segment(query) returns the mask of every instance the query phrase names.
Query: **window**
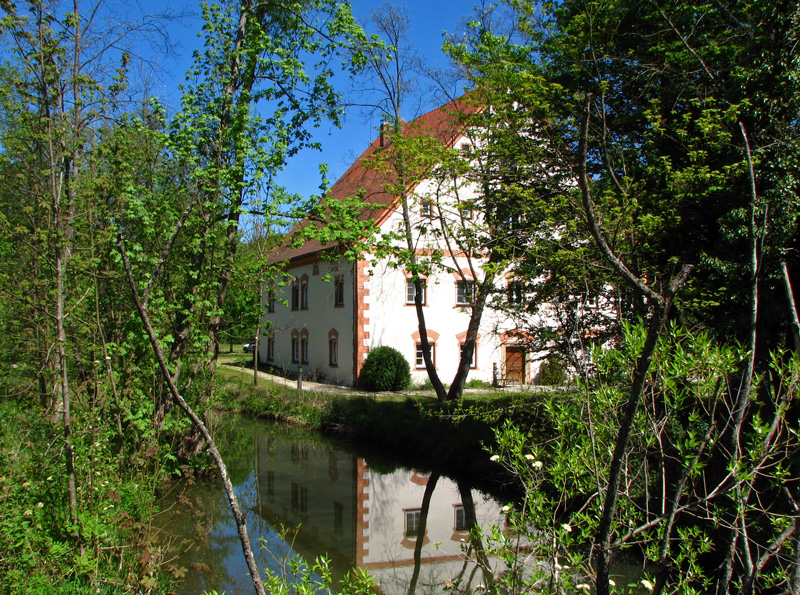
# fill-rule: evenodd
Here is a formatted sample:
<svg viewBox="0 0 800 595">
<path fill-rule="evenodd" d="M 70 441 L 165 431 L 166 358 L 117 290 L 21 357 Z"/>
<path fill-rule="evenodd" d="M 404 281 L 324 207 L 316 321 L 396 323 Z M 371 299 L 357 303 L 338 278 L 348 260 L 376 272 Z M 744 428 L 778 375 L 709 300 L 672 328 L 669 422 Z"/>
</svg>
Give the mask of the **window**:
<svg viewBox="0 0 800 595">
<path fill-rule="evenodd" d="M 344 278 L 341 274 L 335 278 L 334 285 L 334 307 L 342 307 L 344 304 Z"/>
<path fill-rule="evenodd" d="M 299 337 L 295 337 L 293 336 L 291 340 L 291 344 L 292 362 L 295 363 L 299 363 L 300 359 Z"/>
<path fill-rule="evenodd" d="M 275 312 L 275 303 L 276 299 L 274 290 L 270 289 L 268 293 L 267 304 L 267 310 L 270 314 Z"/>
<path fill-rule="evenodd" d="M 457 282 L 457 297 L 456 301 L 457 305 L 470 305 L 474 300 L 474 290 L 475 292 L 474 281 L 461 280 Z"/>
<path fill-rule="evenodd" d="M 309 305 L 309 292 L 308 281 L 304 279 L 300 284 L 300 307 L 304 310 L 308 309 Z"/>
<path fill-rule="evenodd" d="M 274 361 L 275 344 L 275 340 L 273 336 L 269 336 L 267 339 L 267 361 Z"/>
<path fill-rule="evenodd" d="M 470 363 L 470 369 L 474 369 L 477 368 L 477 342 L 473 349 L 472 360 Z M 460 346 L 460 356 L 463 357 L 464 345 L 463 342 Z"/>
<path fill-rule="evenodd" d="M 471 146 L 469 142 L 462 142 L 460 146 L 460 150 L 463 152 L 469 152 L 471 148 Z"/>
<path fill-rule="evenodd" d="M 525 303 L 525 284 L 519 281 L 513 281 L 508 283 L 507 292 L 507 299 L 509 304 L 516 305 L 521 305 Z"/>
<path fill-rule="evenodd" d="M 291 294 L 291 310 L 298 310 L 300 306 L 300 289 L 299 282 L 296 278 L 292 283 Z"/>
<path fill-rule="evenodd" d="M 406 304 L 412 305 L 415 304 L 416 289 L 414 281 L 411 278 L 407 279 L 406 294 Z M 422 305 L 426 305 L 426 280 L 420 277 L 421 291 L 421 301 Z"/>
<path fill-rule="evenodd" d="M 463 203 L 459 206 L 459 211 L 462 218 L 466 220 L 471 220 L 473 216 L 473 212 L 471 207 L 469 204 Z"/>
<path fill-rule="evenodd" d="M 329 365 L 333 367 L 338 366 L 338 338 L 332 336 L 329 340 Z"/>
<path fill-rule="evenodd" d="M 454 506 L 454 525 L 455 531 L 466 531 L 470 529 L 467 525 L 465 509 L 463 505 L 459 504 Z"/>
<path fill-rule="evenodd" d="M 416 344 L 416 369 L 425 368 L 425 364 L 423 355 L 423 351 L 422 342 Z M 435 366 L 436 361 L 435 356 L 435 343 L 429 342 L 429 345 L 431 354 L 431 358 Z"/>
<path fill-rule="evenodd" d="M 301 363 L 306 364 L 309 362 L 309 341 L 308 336 L 302 336 L 300 340 Z"/>
<path fill-rule="evenodd" d="M 419 532 L 421 517 L 421 509 L 411 509 L 405 511 L 405 532 L 406 536 L 417 536 Z"/>
<path fill-rule="evenodd" d="M 433 217 L 433 202 L 428 199 L 423 199 L 421 202 L 421 216 L 426 217 Z"/>
</svg>

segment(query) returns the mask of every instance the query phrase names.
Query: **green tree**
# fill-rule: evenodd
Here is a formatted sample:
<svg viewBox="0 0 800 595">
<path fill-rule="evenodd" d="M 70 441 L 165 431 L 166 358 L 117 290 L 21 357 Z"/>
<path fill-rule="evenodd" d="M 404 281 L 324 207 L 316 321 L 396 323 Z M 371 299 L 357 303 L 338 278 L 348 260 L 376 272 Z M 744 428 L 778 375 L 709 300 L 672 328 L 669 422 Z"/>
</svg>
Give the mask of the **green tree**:
<svg viewBox="0 0 800 595">
<path fill-rule="evenodd" d="M 706 459 L 705 446 L 675 459 L 687 474 L 701 458 L 707 466 L 702 475 L 707 490 L 693 495 L 701 507 L 714 500 L 714 517 L 725 529 L 692 522 L 693 530 L 714 532 L 719 557 L 694 552 L 708 563 L 721 565 L 714 587 L 720 594 L 738 587 L 750 592 L 775 580 L 768 565 L 780 566 L 782 585 L 794 582 L 770 544 L 783 543 L 784 536 L 765 530 L 757 497 L 760 483 L 747 481 L 747 489 L 720 470 L 740 466 L 762 455 L 780 465 L 785 463 L 782 453 L 797 448 L 793 440 L 769 442 L 769 454 L 754 445 L 754 420 L 770 409 L 770 428 L 786 423 L 778 402 L 795 398 L 791 389 L 776 400 L 782 380 L 754 387 L 757 360 L 768 361 L 767 345 L 781 346 L 787 331 L 769 328 L 790 310 L 784 307 L 762 316 L 764 295 L 778 295 L 779 264 L 793 244 L 797 224 L 796 189 L 791 168 L 797 157 L 794 129 L 797 96 L 793 50 L 798 6 L 756 2 L 728 3 L 723 11 L 711 3 L 674 6 L 635 2 L 563 2 L 549 10 L 529 2 L 515 3 L 518 38 L 497 34 L 478 21 L 469 45 L 454 44 L 453 51 L 495 114 L 499 134 L 487 144 L 488 151 L 507 152 L 512 189 L 508 208 L 519 212 L 523 230 L 521 275 L 530 274 L 531 293 L 564 294 L 576 306 L 594 292 L 623 320 L 647 319 L 650 331 L 638 348 L 627 400 L 614 443 L 614 457 L 598 466 L 604 479 L 597 485 L 604 504 L 594 536 L 597 593 L 608 593 L 611 544 L 626 541 L 623 510 L 637 494 L 619 492 L 625 457 L 632 452 L 637 418 L 655 352 L 675 292 L 686 281 L 681 316 L 710 325 L 722 340 L 740 339 L 748 348 L 740 364 L 741 384 L 731 384 L 714 397 L 717 407 L 698 411 L 714 445 Z M 677 559 L 669 541 L 676 526 L 672 519 L 651 519 L 667 532 L 660 564 Z M 681 472 L 665 475 L 676 502 L 687 495 Z M 656 589 L 672 588 L 677 578 L 666 570 L 657 578 Z M 565 342 L 577 329 L 566 326 L 553 330 Z M 676 411 L 664 412 L 661 423 L 674 423 Z M 757 565 L 752 548 L 766 553 Z M 731 326 L 714 314 L 723 308 Z M 793 497 L 785 496 L 782 506 L 791 510 Z M 577 313 L 564 320 L 573 325 Z"/>
<path fill-rule="evenodd" d="M 206 443 L 223 481 L 256 592 L 265 592 L 252 553 L 245 520 L 223 461 L 194 406 L 203 407 L 209 396 L 206 388 L 194 386 L 198 378 L 214 376 L 219 347 L 221 321 L 239 246 L 241 217 L 247 208 L 255 203 L 260 190 L 269 189 L 288 158 L 310 142 L 309 127 L 325 118 L 338 118 L 337 98 L 330 83 L 331 63 L 351 36 L 359 36 L 347 7 L 334 2 L 313 0 L 303 3 L 287 2 L 204 5 L 205 47 L 197 56 L 182 102 L 183 109 L 174 120 L 168 146 L 186 177 L 185 206 L 167 234 L 161 236 L 157 259 L 143 249 L 125 225 L 119 226 L 117 244 L 136 307 L 153 349 L 167 388 L 159 403 L 159 421 L 172 405 L 177 405 L 189 416 L 196 430 L 191 450 Z M 156 289 L 175 250 L 181 252 L 185 278 L 181 293 L 174 296 L 181 306 L 173 309 L 172 334 L 165 339 L 151 320 L 161 312 Z M 132 207 L 124 216 L 138 222 L 149 216 L 145 205 L 137 204 L 137 187 L 132 185 L 125 197 Z M 310 59 L 318 60 L 309 69 L 305 65 Z M 185 397 L 194 394 L 198 399 L 193 403 Z"/>
</svg>

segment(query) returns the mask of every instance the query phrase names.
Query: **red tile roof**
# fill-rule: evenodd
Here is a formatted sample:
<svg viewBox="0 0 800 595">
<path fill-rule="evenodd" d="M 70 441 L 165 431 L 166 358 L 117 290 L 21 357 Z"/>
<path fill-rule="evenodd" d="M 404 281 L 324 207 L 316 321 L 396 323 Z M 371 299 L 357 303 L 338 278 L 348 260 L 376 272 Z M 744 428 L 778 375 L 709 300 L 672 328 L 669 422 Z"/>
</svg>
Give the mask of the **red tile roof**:
<svg viewBox="0 0 800 595">
<path fill-rule="evenodd" d="M 365 210 L 359 218 L 363 220 L 371 219 L 379 223 L 392 212 L 398 197 L 389 194 L 384 187 L 397 180 L 393 173 L 379 172 L 365 165 L 365 161 L 382 151 L 391 150 L 391 145 L 381 146 L 382 135 L 379 135 L 326 193 L 324 201 L 341 200 L 363 193 L 362 200 L 371 204 L 372 208 Z M 461 132 L 460 115 L 473 112 L 477 110 L 463 99 L 459 98 L 425 114 L 405 125 L 405 136 L 427 136 L 439 139 L 445 146 L 452 147 Z M 312 224 L 309 220 L 303 220 L 293 228 L 283 245 L 276 249 L 270 256 L 270 262 L 293 261 L 315 254 L 331 247 L 315 239 L 307 241 L 300 247 L 291 248 L 291 239 L 298 230 Z"/>
</svg>

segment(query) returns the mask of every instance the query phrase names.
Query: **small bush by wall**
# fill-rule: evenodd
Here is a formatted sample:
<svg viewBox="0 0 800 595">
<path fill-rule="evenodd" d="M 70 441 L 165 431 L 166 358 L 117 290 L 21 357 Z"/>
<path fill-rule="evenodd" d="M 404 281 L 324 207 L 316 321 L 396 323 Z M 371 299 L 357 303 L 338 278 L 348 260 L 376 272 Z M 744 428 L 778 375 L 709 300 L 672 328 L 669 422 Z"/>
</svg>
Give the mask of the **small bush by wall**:
<svg viewBox="0 0 800 595">
<path fill-rule="evenodd" d="M 410 383 L 410 365 L 399 351 L 391 347 L 381 346 L 369 352 L 359 377 L 358 385 L 361 389 L 369 391 L 395 391 L 407 388 Z"/>
<path fill-rule="evenodd" d="M 550 354 L 542 364 L 537 379 L 537 384 L 548 386 L 559 386 L 563 385 L 567 382 L 568 378 L 567 364 L 563 358 L 556 354 Z"/>
</svg>

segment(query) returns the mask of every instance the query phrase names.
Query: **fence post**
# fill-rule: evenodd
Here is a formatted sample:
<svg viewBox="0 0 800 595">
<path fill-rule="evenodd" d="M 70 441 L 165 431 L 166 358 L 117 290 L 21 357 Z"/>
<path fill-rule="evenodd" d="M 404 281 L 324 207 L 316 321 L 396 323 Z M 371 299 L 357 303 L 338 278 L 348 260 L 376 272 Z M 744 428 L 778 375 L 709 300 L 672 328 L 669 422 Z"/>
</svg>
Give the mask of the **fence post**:
<svg viewBox="0 0 800 595">
<path fill-rule="evenodd" d="M 297 388 L 298 392 L 303 390 L 302 381 L 303 373 L 303 369 L 304 368 L 300 367 L 298 369 Z"/>
</svg>

